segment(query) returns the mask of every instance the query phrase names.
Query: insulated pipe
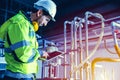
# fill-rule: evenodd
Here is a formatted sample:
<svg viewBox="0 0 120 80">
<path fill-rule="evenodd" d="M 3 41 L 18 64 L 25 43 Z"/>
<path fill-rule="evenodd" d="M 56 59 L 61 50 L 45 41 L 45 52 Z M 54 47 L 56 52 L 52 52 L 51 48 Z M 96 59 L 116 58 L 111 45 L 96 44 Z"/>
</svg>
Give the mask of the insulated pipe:
<svg viewBox="0 0 120 80">
<path fill-rule="evenodd" d="M 97 58 L 94 59 L 94 61 L 93 59 L 91 64 L 92 76 L 92 80 L 95 80 L 95 66 L 97 62 L 120 62 L 120 59 L 115 59 L 109 58 L 105 57 L 107 58 L 99 57 Z"/>
<path fill-rule="evenodd" d="M 72 21 L 71 28 L 71 45 L 70 58 L 71 68 L 70 66 L 71 70 L 70 68 L 71 72 L 70 70 L 71 74 L 70 72 L 70 78 L 73 79 L 74 78 L 74 74 L 72 73 L 74 66 L 74 21 Z"/>
<path fill-rule="evenodd" d="M 83 54 L 82 56 L 83 52 L 82 54 L 83 50 L 82 39 L 82 29 L 83 25 L 80 21 L 79 24 L 79 41 L 80 53 L 80 63 L 81 65 L 83 58 Z M 83 80 L 83 67 L 81 67 L 80 70 L 80 79 Z"/>
<path fill-rule="evenodd" d="M 116 34 L 114 31 L 116 26 L 120 27 L 119 26 L 118 23 L 114 22 L 110 23 L 112 24 L 111 29 L 112 27 L 112 33 L 114 41 L 115 46 L 117 43 L 118 45 Z"/>
<path fill-rule="evenodd" d="M 85 23 L 86 35 L 85 39 L 86 45 L 86 59 L 88 56 L 89 52 L 88 49 L 89 51 L 88 42 L 88 18 L 92 16 L 93 16 L 97 18 L 101 19 L 101 15 L 97 14 L 99 13 L 94 13 L 87 11 L 85 14 Z M 89 70 L 87 66 L 86 69 L 86 80 L 89 80 Z M 89 59 L 88 60 L 89 62 Z M 87 62 L 87 61 L 86 60 L 86 62 Z"/>
<path fill-rule="evenodd" d="M 70 77 L 73 78 L 74 78 L 72 71 L 73 71 L 74 67 L 74 61 L 76 66 L 78 62 L 77 61 L 77 52 L 74 50 L 77 50 L 77 27 L 76 22 L 77 24 L 77 19 L 81 19 L 77 17 L 76 16 L 72 22 L 69 22 L 71 24 L 71 52 L 70 56 L 71 60 L 70 63 L 71 61 L 71 72 Z M 66 29 L 67 28 L 66 25 L 68 22 L 66 22 L 65 21 L 64 34 L 64 42 L 65 46 L 64 45 L 65 49 L 64 48 L 65 52 L 67 52 L 67 48 L 66 47 L 67 47 L 66 43 L 67 41 L 67 37 L 66 32 L 67 34 Z M 77 78 L 77 74 L 76 73 L 75 78 Z M 75 54 L 75 59 L 74 57 Z M 76 59 L 75 61 L 73 60 Z"/>
<path fill-rule="evenodd" d="M 74 66 L 77 66 L 78 62 L 78 54 L 77 47 L 78 49 L 77 40 L 77 30 L 79 23 L 78 21 L 81 20 L 82 23 L 83 21 L 84 20 L 78 17 L 74 17 L 74 19 L 71 24 L 71 50 L 70 55 L 71 69 L 70 77 L 71 79 L 76 78 L 77 80 L 78 76 L 76 75 L 78 75 L 76 71 L 74 75 L 73 72 L 72 72 L 74 68 Z M 74 62 L 75 62 L 75 63 L 74 64 Z"/>
<path fill-rule="evenodd" d="M 79 36 L 78 34 L 79 38 L 79 44 L 78 48 L 80 48 L 80 65 L 82 63 L 83 57 L 82 53 L 83 51 L 83 47 L 82 43 L 83 45 L 82 40 L 82 31 L 83 23 L 82 25 L 83 19 L 78 17 L 79 23 L 78 21 L 79 25 L 79 28 L 78 26 L 79 30 L 79 34 L 78 32 Z M 80 80 L 83 80 L 83 67 L 81 67 L 80 70 Z M 77 17 L 76 16 L 76 18 L 77 18 Z M 79 52 L 78 51 L 78 53 L 79 53 Z"/>
<path fill-rule="evenodd" d="M 88 56 L 88 52 L 89 54 L 88 49 L 89 51 L 88 44 L 88 21 L 89 15 L 86 11 L 85 16 L 85 28 L 86 32 L 85 41 L 86 53 L 86 59 Z M 84 69 L 86 69 L 86 80 L 89 80 L 89 74 L 88 70 L 89 72 L 88 66 Z M 89 58 L 86 62 L 86 64 L 88 60 L 89 62 Z"/>
<path fill-rule="evenodd" d="M 71 24 L 73 23 L 69 21 L 65 21 L 64 24 L 64 52 L 67 53 L 67 26 L 65 25 L 69 24 Z M 66 65 L 64 68 L 64 78 L 68 77 L 65 75 L 67 74 L 66 71 Z M 66 58 L 67 58 L 65 54 L 64 62 L 66 63 L 67 62 Z"/>
<path fill-rule="evenodd" d="M 117 22 L 113 22 L 111 23 L 112 27 L 111 25 L 112 31 L 112 33 L 114 41 L 114 47 L 119 57 L 120 57 L 120 50 L 117 40 L 117 36 L 115 32 L 114 33 L 115 27 L 120 27 L 120 24 L 116 23 Z"/>
<path fill-rule="evenodd" d="M 88 23 L 87 25 L 88 21 L 88 18 L 92 16 L 96 17 L 97 18 L 101 19 L 101 22 L 103 20 L 102 16 L 100 14 L 96 13 L 94 13 L 87 11 L 85 14 L 85 20 L 86 34 L 86 58 L 88 58 L 89 50 L 88 52 L 89 48 L 88 47 Z M 89 80 L 90 76 L 89 78 L 89 70 L 87 65 L 86 70 L 86 80 Z M 93 54 L 95 53 L 98 47 L 95 49 L 94 47 L 94 51 L 95 50 Z M 90 60 L 88 59 L 88 60 L 86 62 Z M 102 32 L 102 31 L 101 30 L 101 32 Z M 103 36 L 103 35 L 102 34 L 102 36 Z M 102 39 L 101 40 L 102 42 Z M 99 42 L 99 44 L 100 44 L 100 43 Z"/>
<path fill-rule="evenodd" d="M 120 16 L 116 16 L 118 17 L 108 18 L 110 19 L 105 19 L 104 22 L 114 21 L 115 20 L 120 19 Z M 101 21 L 97 22 L 96 22 L 91 25 L 96 25 L 101 23 Z"/>
<path fill-rule="evenodd" d="M 85 16 L 85 28 L 86 32 L 85 41 L 86 53 L 86 58 L 88 55 L 88 49 L 89 51 L 88 46 L 88 20 L 89 16 L 86 11 Z"/>
<path fill-rule="evenodd" d="M 65 21 L 64 24 L 64 52 L 67 53 L 67 47 L 66 49 L 67 43 L 67 28 L 66 24 L 70 24 L 73 23 L 69 21 Z"/>
<path fill-rule="evenodd" d="M 92 52 L 83 62 L 83 63 L 80 64 L 76 67 L 74 69 L 72 72 L 72 74 L 75 70 L 76 71 L 86 63 L 89 59 L 95 52 L 99 45 L 101 41 L 103 36 L 104 28 L 103 17 L 101 15 L 95 14 L 98 16 L 100 16 L 102 23 L 102 28 L 101 32 L 100 37 L 97 44 Z M 87 21 L 86 24 L 88 23 Z M 81 65 L 81 66 L 80 67 L 80 65 Z"/>
<path fill-rule="evenodd" d="M 70 56 L 71 56 L 71 73 L 70 74 L 71 79 L 75 78 L 76 79 L 78 78 L 78 74 L 77 74 L 78 72 L 75 72 L 75 74 L 74 75 L 72 71 L 73 71 L 74 68 L 74 66 L 77 66 L 78 65 L 78 53 L 81 53 L 81 52 L 78 52 L 78 49 L 77 48 L 80 47 L 80 45 L 82 45 L 82 44 L 79 44 L 79 46 L 77 45 L 77 28 L 79 28 L 80 29 L 81 27 L 79 23 L 81 23 L 81 24 L 86 21 L 79 17 L 74 17 L 74 20 L 72 21 L 72 24 L 71 24 L 71 50 L 73 51 L 71 53 Z M 79 40 L 80 40 L 80 34 L 79 34 Z M 81 77 L 83 72 L 81 72 Z M 74 64 L 74 62 L 76 63 Z M 82 41 L 82 38 L 81 41 Z M 79 27 L 80 26 L 80 28 Z M 82 70 L 82 68 L 81 69 Z M 80 31 L 80 30 L 79 30 Z M 80 32 L 79 33 L 80 33 Z M 82 35 L 82 34 L 81 35 Z M 82 37 L 82 36 L 81 36 Z M 79 41 L 80 42 L 80 41 Z M 80 57 L 81 57 L 81 56 Z M 75 57 L 75 58 L 74 58 Z M 81 61 L 81 60 L 80 60 Z M 81 79 L 81 78 L 80 79 Z"/>
<path fill-rule="evenodd" d="M 77 48 L 80 47 L 80 45 L 82 45 L 82 42 L 81 41 L 82 41 L 82 39 L 80 39 L 82 36 L 80 36 L 80 33 L 82 33 L 82 32 L 79 32 L 79 42 L 80 43 L 79 46 L 77 45 L 77 28 L 81 29 L 80 22 L 82 24 L 82 23 L 84 20 L 81 18 L 80 17 L 74 17 L 73 24 L 71 24 L 71 38 L 73 38 L 71 39 L 71 44 L 72 46 L 71 46 L 71 50 L 73 50 L 72 54 L 71 54 L 71 62 L 72 64 L 71 64 L 71 78 L 75 78 L 75 79 L 78 79 L 78 72 L 77 71 L 75 72 L 74 77 L 72 72 L 74 68 L 74 66 L 77 66 L 78 65 L 78 53 L 81 53 L 81 52 L 78 52 L 78 49 Z M 81 67 L 81 75 L 80 76 L 83 76 L 83 72 Z M 80 61 L 81 61 L 81 58 L 80 58 Z M 83 78 L 82 77 L 80 79 Z M 81 30 L 78 30 L 81 31 Z M 75 62 L 75 65 L 74 62 Z M 74 58 L 74 57 L 76 57 Z M 80 26 L 80 27 L 79 26 Z M 82 34 L 81 35 L 82 35 Z M 81 43 L 80 42 L 81 42 Z M 81 55 L 81 54 L 80 55 Z M 81 57 L 81 56 L 80 57 Z M 75 61 L 74 61 L 75 60 Z"/>
<path fill-rule="evenodd" d="M 81 53 L 77 51 L 79 50 L 76 48 L 78 48 L 77 39 L 77 29 L 79 24 L 77 20 L 81 20 L 82 19 L 78 17 L 74 17 L 74 22 L 73 20 L 74 24 L 73 30 L 74 28 L 73 32 L 74 30 L 73 36 L 74 34 L 74 48 L 75 52 L 74 50 L 75 59 L 74 57 L 75 61 L 75 66 L 79 65 L 78 64 L 78 53 Z M 76 70 L 75 75 L 75 79 L 78 79 L 78 72 Z"/>
<path fill-rule="evenodd" d="M 87 17 L 88 18 L 92 16 L 96 17 L 97 18 L 101 19 L 101 14 L 97 13 L 94 13 L 87 11 L 85 14 Z M 87 15 L 88 15 L 89 16 L 87 16 Z"/>
<path fill-rule="evenodd" d="M 74 69 L 74 73 L 76 71 L 81 67 L 93 56 L 100 44 L 102 40 L 104 32 L 104 20 L 103 16 L 99 14 L 99 15 L 101 18 L 101 23 L 102 21 L 101 25 L 102 29 L 101 30 L 100 36 L 97 43 L 95 47 L 91 53 L 82 63 L 83 64 L 80 64 L 76 67 Z M 88 14 L 87 13 L 87 15 L 88 15 Z M 98 14 L 97 13 L 97 15 L 98 15 Z"/>
</svg>

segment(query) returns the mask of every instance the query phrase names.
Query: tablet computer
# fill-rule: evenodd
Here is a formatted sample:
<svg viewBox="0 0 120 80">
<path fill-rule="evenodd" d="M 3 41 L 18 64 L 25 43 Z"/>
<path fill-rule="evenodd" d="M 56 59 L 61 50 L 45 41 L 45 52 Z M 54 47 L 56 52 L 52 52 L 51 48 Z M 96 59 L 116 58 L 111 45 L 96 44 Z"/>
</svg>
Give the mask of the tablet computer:
<svg viewBox="0 0 120 80">
<path fill-rule="evenodd" d="M 47 54 L 49 54 L 49 57 L 48 55 L 47 60 L 49 60 L 58 56 L 64 53 L 60 51 L 55 51 Z"/>
</svg>

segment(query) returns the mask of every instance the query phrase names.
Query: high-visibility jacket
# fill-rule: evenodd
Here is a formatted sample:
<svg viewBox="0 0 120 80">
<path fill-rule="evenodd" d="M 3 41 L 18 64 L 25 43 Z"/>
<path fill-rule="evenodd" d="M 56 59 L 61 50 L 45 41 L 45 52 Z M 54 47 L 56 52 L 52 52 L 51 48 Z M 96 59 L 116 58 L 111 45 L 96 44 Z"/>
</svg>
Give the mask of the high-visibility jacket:
<svg viewBox="0 0 120 80">
<path fill-rule="evenodd" d="M 0 28 L 0 38 L 5 41 L 4 48 L 5 46 L 5 59 L 7 63 L 7 70 L 9 70 L 13 72 L 17 72 L 25 74 L 36 73 L 37 73 L 38 68 L 37 61 L 38 57 L 40 57 L 40 55 L 37 49 L 38 47 L 38 45 L 35 34 L 33 27 L 33 26 L 25 15 L 20 11 L 20 12 L 5 22 Z"/>
</svg>

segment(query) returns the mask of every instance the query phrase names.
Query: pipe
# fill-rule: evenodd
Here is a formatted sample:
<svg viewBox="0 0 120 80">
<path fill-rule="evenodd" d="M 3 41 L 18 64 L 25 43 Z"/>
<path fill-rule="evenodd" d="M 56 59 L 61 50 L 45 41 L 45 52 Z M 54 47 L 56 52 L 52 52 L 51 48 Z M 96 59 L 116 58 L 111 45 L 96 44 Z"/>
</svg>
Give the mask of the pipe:
<svg viewBox="0 0 120 80">
<path fill-rule="evenodd" d="M 104 22 L 107 22 L 115 20 L 120 19 L 120 16 L 116 16 L 118 17 L 108 18 L 110 19 L 105 19 Z M 101 21 L 97 22 L 96 22 L 91 25 L 96 25 L 101 23 Z"/>
<path fill-rule="evenodd" d="M 80 17 L 74 17 L 74 20 L 71 22 L 71 52 L 70 52 L 70 63 L 71 63 L 71 71 L 70 71 L 70 77 L 71 79 L 76 78 L 77 79 L 78 78 L 78 74 L 77 74 L 78 72 L 75 72 L 75 74 L 74 75 L 72 71 L 73 71 L 74 68 L 74 66 L 77 66 L 78 65 L 78 51 L 77 51 L 78 45 L 77 45 L 77 29 L 79 25 L 79 22 L 81 22 L 82 23 L 83 22 L 83 19 L 81 19 Z M 79 32 L 80 33 L 80 32 Z M 80 34 L 79 34 L 80 35 Z M 81 36 L 82 37 L 82 36 Z M 80 40 L 80 39 L 79 40 Z M 82 40 L 81 40 L 82 41 Z M 81 44 L 80 44 L 81 45 Z M 75 62 L 75 63 L 74 63 Z"/>
<path fill-rule="evenodd" d="M 85 13 L 85 22 L 86 34 L 86 41 L 85 39 L 86 43 L 86 58 L 88 58 L 88 54 L 89 52 L 88 49 L 89 51 L 88 44 L 88 23 L 87 25 L 88 21 L 88 18 L 92 16 L 93 16 L 102 20 L 103 19 L 101 15 L 97 13 L 93 13 L 88 11 Z M 86 80 L 89 80 L 89 70 L 87 66 L 86 69 Z M 97 48 L 95 49 L 93 50 L 95 50 L 93 54 L 96 52 Z M 87 62 L 89 59 L 86 61 Z M 102 36 L 103 36 L 103 35 L 102 34 Z M 102 39 L 101 40 L 102 42 Z"/>
<path fill-rule="evenodd" d="M 80 52 L 78 52 L 77 48 L 78 48 L 78 44 L 77 44 L 77 28 L 81 29 L 80 23 L 82 24 L 83 21 L 83 19 L 79 17 L 74 17 L 74 20 L 72 22 L 73 22 L 73 24 L 71 24 L 71 50 L 73 50 L 73 52 L 71 52 L 71 73 L 70 74 L 72 75 L 70 76 L 72 78 L 78 79 L 78 72 L 76 71 L 73 77 L 73 72 L 72 72 L 74 68 L 74 66 L 77 66 L 78 65 L 78 53 L 80 53 Z M 82 38 L 81 37 L 83 36 L 80 36 L 80 33 L 82 33 L 80 32 L 81 30 L 79 30 L 79 40 L 81 40 L 79 42 L 82 41 Z M 79 45 L 82 45 L 82 43 L 80 43 Z M 83 72 L 81 72 L 81 77 Z M 75 61 L 75 64 L 74 64 Z M 80 26 L 80 27 L 79 26 Z M 82 34 L 81 34 L 82 35 Z M 81 39 L 80 38 L 81 38 Z M 74 58 L 75 57 L 75 58 Z M 81 61 L 81 60 L 80 60 Z M 81 70 L 82 70 L 82 69 Z M 81 78 L 80 79 L 81 79 Z"/>
<path fill-rule="evenodd" d="M 71 22 L 69 21 L 65 21 L 64 24 L 64 52 L 67 53 L 67 28 L 66 24 L 71 24 Z M 64 71 L 64 78 L 68 77 L 65 75 L 67 74 L 66 71 L 66 65 L 64 68 L 65 73 Z M 65 59 L 67 58 L 65 54 L 64 62 L 66 63 L 67 60 Z"/>
<path fill-rule="evenodd" d="M 114 38 L 114 43 L 115 45 L 118 44 L 116 36 L 116 33 L 114 32 L 116 24 L 114 23 L 116 22 L 113 22 L 111 23 L 112 27 L 111 25 L 112 30 L 113 40 Z"/>
<path fill-rule="evenodd" d="M 89 50 L 88 45 L 88 21 L 89 15 L 87 13 L 89 12 L 86 12 L 85 15 L 85 28 L 86 32 L 85 41 L 86 53 L 86 59 L 88 56 L 89 51 L 87 50 Z M 89 80 L 89 75 L 88 70 L 89 72 L 88 67 L 88 66 L 84 69 L 86 69 L 86 80 Z M 88 59 L 86 62 L 89 61 Z"/>
<path fill-rule="evenodd" d="M 74 38 L 74 48 L 75 52 L 74 50 L 75 59 L 74 57 L 75 61 L 75 66 L 79 65 L 78 64 L 78 52 L 77 47 L 78 49 L 77 38 L 77 29 L 79 24 L 77 20 L 81 20 L 81 18 L 77 17 L 75 17 L 73 23 L 74 21 L 74 28 L 73 26 L 74 32 L 73 34 Z M 78 79 L 78 72 L 76 70 L 75 75 L 75 79 Z"/>
<path fill-rule="evenodd" d="M 95 72 L 95 66 L 97 62 L 120 62 L 120 59 L 115 59 L 109 58 L 97 57 L 99 58 L 94 58 L 96 59 L 92 60 L 91 64 L 92 76 L 92 80 L 95 80 L 95 74 L 94 76 Z"/>
<path fill-rule="evenodd" d="M 76 71 L 81 67 L 93 56 L 100 44 L 102 40 L 104 32 L 104 17 L 103 19 L 102 15 L 98 15 L 101 17 L 101 23 L 102 21 L 101 25 L 102 29 L 101 30 L 100 36 L 97 43 L 95 47 L 89 56 L 80 64 L 76 67 L 75 66 L 74 71 Z"/>
<path fill-rule="evenodd" d="M 104 20 L 102 16 L 103 15 L 97 14 L 94 15 L 98 17 L 96 18 L 100 18 L 102 22 L 101 24 L 102 26 L 100 37 L 97 43 L 97 44 L 91 54 L 88 56 L 88 19 L 90 16 L 86 13 L 88 15 L 85 19 L 86 25 L 86 48 L 87 58 L 82 62 L 84 63 L 82 63 L 77 66 L 75 66 L 75 68 L 73 65 L 73 60 L 70 61 L 72 62 L 71 69 L 70 78 L 73 79 L 73 73 L 75 72 L 80 68 L 93 56 L 97 49 L 99 45 L 102 40 L 103 35 L 104 31 L 104 24 L 103 20 Z M 88 68 L 86 72 L 87 72 L 86 76 L 87 74 L 87 80 L 89 79 Z M 74 43 L 70 43 L 72 44 L 71 49 L 73 50 Z M 73 36 L 72 32 L 73 34 L 72 30 L 73 31 L 72 29 L 74 28 L 71 28 L 71 36 Z M 74 56 L 71 55 L 71 59 L 74 59 L 72 57 Z M 66 41 L 66 36 L 64 36 L 65 38 Z M 71 42 L 74 40 L 73 38 Z M 66 32 L 65 29 L 64 32 Z M 65 40 L 64 43 L 66 43 Z M 66 35 L 65 33 L 64 35 Z M 72 68 L 74 67 L 74 68 L 74 69 Z M 66 27 L 65 28 L 66 30 Z M 65 44 L 65 46 L 66 46 L 66 45 Z M 65 50 L 66 50 L 66 49 L 65 48 Z M 72 53 L 73 55 L 73 52 Z"/>
<path fill-rule="evenodd" d="M 83 23 L 82 25 L 81 21 L 79 21 L 79 41 L 80 53 L 80 65 L 82 63 L 83 59 L 83 55 L 82 54 L 83 50 L 82 39 L 82 31 Z M 81 66 L 80 71 L 80 79 L 83 80 L 83 68 Z"/>
<path fill-rule="evenodd" d="M 66 49 L 67 43 L 67 33 L 66 35 L 67 31 L 66 32 L 67 27 L 66 24 L 70 24 L 73 23 L 69 21 L 65 21 L 64 24 L 64 52 L 67 53 L 67 47 Z"/>
<path fill-rule="evenodd" d="M 114 47 L 119 57 L 120 57 L 120 49 L 118 44 L 115 44 Z"/>
<path fill-rule="evenodd" d="M 86 46 L 87 46 L 87 48 L 86 48 L 87 50 L 86 50 L 87 52 L 86 53 L 87 53 L 87 56 L 86 57 L 88 56 L 88 24 L 90 24 L 90 21 L 85 19 L 86 20 L 83 19 L 78 17 L 74 17 L 74 21 L 73 21 L 73 24 L 71 25 L 71 38 L 72 38 L 71 43 L 72 46 L 71 46 L 71 50 L 75 49 L 74 50 L 77 50 L 78 46 L 77 46 L 77 26 L 76 23 L 78 22 L 77 20 L 79 20 L 80 26 L 83 22 L 86 22 L 87 25 L 87 27 L 86 27 L 86 33 L 87 34 L 86 37 L 87 39 L 86 39 L 87 40 L 86 43 L 87 43 Z M 75 64 L 77 66 L 77 63 L 79 63 L 77 61 L 78 58 L 77 58 L 77 52 L 75 51 L 75 53 L 72 52 L 72 54 L 71 54 L 71 73 L 70 73 L 72 78 L 73 78 L 73 72 L 72 71 L 73 71 L 74 66 L 73 66 L 74 64 L 73 63 L 74 61 L 73 61 L 74 59 L 73 59 L 73 54 L 75 55 L 75 59 L 76 59 L 75 61 Z M 77 71 L 75 72 L 75 78 L 77 78 Z M 81 76 L 83 76 L 83 72 L 81 72 Z M 80 38 L 82 37 L 82 33 L 81 36 L 79 35 Z M 82 41 L 82 39 L 79 39 L 80 41 Z M 80 42 L 80 45 L 82 45 L 82 43 Z M 80 29 L 79 31 L 83 32 Z M 82 67 L 81 67 L 81 71 L 82 71 Z M 87 72 L 88 72 L 88 69 L 87 69 Z M 87 80 L 88 80 L 88 77 L 87 77 Z M 73 38 L 73 37 L 75 37 Z M 73 26 L 74 26 L 74 27 Z M 81 28 L 80 28 L 81 29 Z M 80 32 L 79 32 L 80 33 Z M 81 56 L 82 57 L 82 56 Z M 81 61 L 81 60 L 80 60 Z M 81 64 L 81 63 L 80 63 Z M 87 75 L 88 76 L 88 75 Z"/>
<path fill-rule="evenodd" d="M 74 49 L 74 22 L 72 20 L 71 29 L 71 46 L 70 59 L 71 66 L 70 69 L 71 67 L 70 71 L 71 69 L 70 78 L 74 78 L 74 76 L 72 72 L 74 67 L 74 51 L 73 53 Z"/>
<path fill-rule="evenodd" d="M 88 11 L 84 14 L 89 16 L 86 17 L 88 18 L 92 16 L 96 17 L 97 18 L 101 19 L 101 14 L 97 13 L 93 13 Z"/>
<path fill-rule="evenodd" d="M 107 48 L 107 44 L 105 38 L 104 40 L 104 46 L 107 51 L 112 54 L 116 54 L 116 52 L 113 52 Z"/>
<path fill-rule="evenodd" d="M 111 25 L 112 31 L 112 33 L 114 41 L 114 47 L 119 57 L 120 57 L 120 49 L 118 44 L 117 37 L 116 33 L 114 32 L 115 28 L 116 27 L 120 27 L 120 24 L 116 23 L 117 22 L 113 22 L 111 23 L 112 27 Z"/>
</svg>

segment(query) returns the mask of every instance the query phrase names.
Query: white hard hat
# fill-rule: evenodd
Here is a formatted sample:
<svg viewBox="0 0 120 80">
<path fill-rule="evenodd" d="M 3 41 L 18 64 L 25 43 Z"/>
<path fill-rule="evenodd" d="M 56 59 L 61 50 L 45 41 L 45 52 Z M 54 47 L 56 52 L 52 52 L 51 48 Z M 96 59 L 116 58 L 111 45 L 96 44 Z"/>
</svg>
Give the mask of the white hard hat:
<svg viewBox="0 0 120 80">
<path fill-rule="evenodd" d="M 48 12 L 48 13 L 52 18 L 53 21 L 55 21 L 54 16 L 55 18 L 56 12 L 56 4 L 51 0 L 39 0 L 35 3 L 34 4 L 34 8 L 38 9 L 42 9 L 41 8 L 47 12 Z"/>
</svg>

